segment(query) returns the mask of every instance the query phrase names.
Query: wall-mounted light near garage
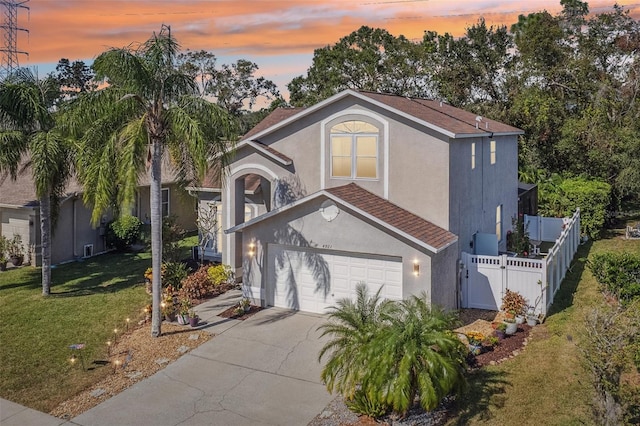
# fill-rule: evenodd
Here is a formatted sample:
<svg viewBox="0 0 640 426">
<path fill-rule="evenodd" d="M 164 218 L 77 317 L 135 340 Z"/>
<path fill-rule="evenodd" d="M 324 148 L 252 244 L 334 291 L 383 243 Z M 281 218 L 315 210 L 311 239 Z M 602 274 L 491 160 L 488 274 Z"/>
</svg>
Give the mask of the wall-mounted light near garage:
<svg viewBox="0 0 640 426">
<path fill-rule="evenodd" d="M 249 249 L 248 254 L 251 258 L 252 257 L 255 255 L 255 243 L 251 242 L 249 245 Z"/>
<path fill-rule="evenodd" d="M 413 265 L 413 273 L 416 277 L 420 275 L 420 265 L 417 259 L 415 259 Z"/>
</svg>

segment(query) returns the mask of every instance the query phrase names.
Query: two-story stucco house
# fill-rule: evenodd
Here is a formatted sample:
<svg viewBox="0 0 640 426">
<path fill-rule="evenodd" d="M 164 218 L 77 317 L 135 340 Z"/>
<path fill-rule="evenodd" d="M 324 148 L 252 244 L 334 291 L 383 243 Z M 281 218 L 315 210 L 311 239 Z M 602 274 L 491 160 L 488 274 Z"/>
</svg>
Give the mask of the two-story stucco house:
<svg viewBox="0 0 640 426">
<path fill-rule="evenodd" d="M 506 233 L 518 209 L 517 140 L 522 130 L 434 101 L 347 90 L 306 109 L 277 109 L 240 140 L 224 184 L 213 180 L 198 189 L 201 206 L 215 206 L 220 226 L 210 252 L 216 252 L 241 275 L 245 294 L 262 304 L 322 313 L 338 299 L 353 296 L 356 283 L 365 282 L 374 292 L 383 284 L 382 297 L 399 299 L 425 291 L 431 302 L 451 309 L 458 306 L 459 259 L 462 251 L 474 252 L 474 246 L 497 252 L 506 250 Z"/>
</svg>

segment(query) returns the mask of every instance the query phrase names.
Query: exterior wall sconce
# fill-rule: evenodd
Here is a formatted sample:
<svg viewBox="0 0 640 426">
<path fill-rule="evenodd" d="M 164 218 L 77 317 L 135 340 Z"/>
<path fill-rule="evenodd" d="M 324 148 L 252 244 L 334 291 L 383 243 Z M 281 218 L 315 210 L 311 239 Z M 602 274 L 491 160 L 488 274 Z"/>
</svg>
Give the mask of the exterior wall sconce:
<svg viewBox="0 0 640 426">
<path fill-rule="evenodd" d="M 248 254 L 251 258 L 252 257 L 255 255 L 255 242 L 254 244 L 253 242 L 249 244 L 249 249 Z"/>
<path fill-rule="evenodd" d="M 420 265 L 418 261 L 419 260 L 414 260 L 413 267 L 413 272 L 414 276 L 418 277 L 420 274 Z"/>
</svg>

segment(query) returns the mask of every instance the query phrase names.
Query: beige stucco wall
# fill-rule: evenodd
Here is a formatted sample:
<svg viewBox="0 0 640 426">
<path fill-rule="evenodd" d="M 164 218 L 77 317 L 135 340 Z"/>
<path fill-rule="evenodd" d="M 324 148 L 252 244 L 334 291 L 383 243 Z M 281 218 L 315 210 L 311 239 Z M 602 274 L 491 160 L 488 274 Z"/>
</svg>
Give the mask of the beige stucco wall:
<svg viewBox="0 0 640 426">
<path fill-rule="evenodd" d="M 105 251 L 104 240 L 100 234 L 100 229 L 91 225 L 91 210 L 84 205 L 81 199 L 71 197 L 61 202 L 57 223 L 52 236 L 51 247 L 52 264 L 57 264 L 74 260 L 84 256 L 84 245 L 93 244 L 93 255 Z M 20 234 L 25 248 L 25 261 L 29 260 L 33 266 L 41 266 L 40 243 L 41 237 L 39 208 L 24 207 L 22 208 L 0 208 L 1 223 L 0 232 L 8 238 L 12 238 L 14 233 Z M 31 246 L 35 251 L 27 258 L 27 252 Z"/>
<path fill-rule="evenodd" d="M 91 209 L 84 205 L 81 198 L 71 198 L 66 200 L 61 205 L 57 224 L 53 234 L 51 248 L 52 264 L 56 264 L 73 260 L 84 257 L 84 251 L 85 245 L 93 245 L 93 255 L 106 251 L 105 243 L 99 224 L 96 226 L 91 225 Z M 38 255 L 38 265 L 42 264 Z"/>
<path fill-rule="evenodd" d="M 450 309 L 455 308 L 456 288 L 455 270 L 457 255 L 456 245 L 440 254 L 435 254 L 408 241 L 402 241 L 379 225 L 365 220 L 342 208 L 337 217 L 329 223 L 320 215 L 319 208 L 325 197 L 319 198 L 288 210 L 253 226 L 249 226 L 240 235 L 240 243 L 245 248 L 243 260 L 243 282 L 248 288 L 261 289 L 262 294 L 266 294 L 266 287 L 275 283 L 266 283 L 268 254 L 265 249 L 272 243 L 297 246 L 306 246 L 327 250 L 340 250 L 340 254 L 347 255 L 351 253 L 397 257 L 402 259 L 403 283 L 403 296 L 418 295 L 424 291 L 429 298 Z M 256 256 L 249 256 L 247 248 L 250 243 L 256 244 Z M 414 260 L 420 264 L 420 275 L 416 277 L 413 272 Z"/>
<path fill-rule="evenodd" d="M 197 229 L 196 224 L 196 209 L 197 197 L 188 193 L 189 192 L 181 188 L 176 184 L 166 184 L 161 188 L 168 188 L 170 197 L 169 206 L 169 214 L 176 217 L 177 224 L 187 231 L 192 231 Z M 150 223 L 150 189 L 147 185 L 143 187 L 139 187 L 138 191 L 136 215 L 143 223 Z"/>
<path fill-rule="evenodd" d="M 356 98 L 348 97 L 335 102 L 259 139 L 263 143 L 290 157 L 294 164 L 286 166 L 248 146 L 239 148 L 225 192 L 229 210 L 225 230 L 239 223 L 231 213 L 235 205 L 236 189 L 232 183 L 246 173 L 256 173 L 270 180 L 274 188 L 278 179 L 294 179 L 301 189 L 300 196 L 313 194 L 319 190 L 354 182 L 377 195 L 459 236 L 458 253 L 471 250 L 469 242 L 475 232 L 495 233 L 496 205 L 503 204 L 503 236 L 511 226 L 511 217 L 517 214 L 517 136 L 486 138 L 451 139 L 431 129 Z M 378 161 L 379 172 L 376 180 L 333 179 L 330 175 L 329 128 L 338 122 L 355 119 L 369 122 L 379 128 Z M 239 236 L 230 235 L 225 238 L 224 262 L 231 264 L 241 272 Z M 489 140 L 495 140 L 497 144 L 497 164 L 489 165 Z M 471 142 L 476 142 L 476 169 L 470 169 Z M 502 238 L 499 249 L 506 250 L 506 239 Z"/>
<path fill-rule="evenodd" d="M 25 262 L 32 261 L 27 252 L 31 244 L 35 244 L 36 238 L 36 227 L 39 225 L 36 219 L 34 209 L 30 207 L 14 208 L 0 207 L 0 234 L 8 239 L 12 239 L 16 233 L 21 236 L 25 251 Z"/>
<path fill-rule="evenodd" d="M 285 175 L 284 170 L 295 173 L 307 195 L 324 188 L 339 186 L 352 182 L 444 228 L 449 227 L 449 141 L 431 131 L 404 118 L 348 98 L 337 102 L 282 129 L 264 137 L 259 140 L 293 159 L 293 166 L 287 167 L 274 164 L 273 160 L 255 152 L 252 148 L 246 147 L 239 150 L 232 169 L 240 164 L 254 163 L 273 171 L 280 176 Z M 376 180 L 336 178 L 330 177 L 330 127 L 345 120 L 362 120 L 375 125 L 379 130 L 378 157 L 378 176 Z"/>
</svg>

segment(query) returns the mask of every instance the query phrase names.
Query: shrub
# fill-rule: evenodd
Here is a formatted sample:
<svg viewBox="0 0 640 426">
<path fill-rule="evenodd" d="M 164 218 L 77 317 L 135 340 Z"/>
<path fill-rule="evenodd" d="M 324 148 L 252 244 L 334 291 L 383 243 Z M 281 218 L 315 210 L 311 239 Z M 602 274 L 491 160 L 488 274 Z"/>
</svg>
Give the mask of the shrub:
<svg viewBox="0 0 640 426">
<path fill-rule="evenodd" d="M 8 249 L 9 245 L 9 239 L 3 235 L 0 235 L 0 257 L 3 257 L 6 253 Z"/>
<path fill-rule="evenodd" d="M 214 286 L 217 286 L 224 283 L 229 283 L 233 278 L 233 273 L 230 266 L 228 265 L 219 264 L 214 266 L 209 267 L 208 271 L 208 275 L 211 282 Z"/>
<path fill-rule="evenodd" d="M 585 332 L 579 347 L 582 354 L 585 367 L 590 374 L 592 385 L 595 391 L 593 410 L 596 423 L 606 425 L 633 424 L 640 412 L 640 398 L 636 398 L 640 393 L 640 385 L 636 383 L 630 383 L 623 380 L 625 373 L 633 372 L 634 367 L 638 375 L 638 364 L 633 364 L 634 359 L 638 354 L 639 346 L 638 339 L 640 332 L 640 301 L 635 301 L 626 309 L 620 307 L 616 308 L 604 307 L 592 310 L 587 316 L 585 322 Z"/>
<path fill-rule="evenodd" d="M 109 223 L 108 229 L 111 231 L 107 235 L 108 245 L 121 251 L 125 250 L 137 241 L 140 236 L 140 231 L 142 223 L 137 217 L 129 215 L 124 215 Z"/>
<path fill-rule="evenodd" d="M 352 411 L 358 414 L 369 416 L 373 418 L 378 418 L 384 416 L 389 410 L 388 405 L 380 401 L 376 398 L 369 398 L 367 394 L 362 389 L 358 389 L 352 398 L 347 398 L 345 401 L 346 406 Z"/>
<path fill-rule="evenodd" d="M 163 259 L 168 262 L 176 262 L 180 260 L 181 251 L 180 242 L 185 236 L 186 231 L 176 223 L 176 216 L 173 215 L 168 217 L 163 218 L 162 225 L 162 241 Z"/>
<path fill-rule="evenodd" d="M 179 289 L 182 285 L 182 281 L 188 276 L 188 273 L 186 265 L 180 262 L 164 262 L 162 270 L 162 277 L 163 285 L 170 285 L 175 288 Z"/>
<path fill-rule="evenodd" d="M 512 230 L 507 233 L 507 249 L 520 255 L 524 255 L 524 253 L 529 251 L 530 241 L 528 230 L 528 226 L 524 222 L 524 218 L 520 216 L 512 218 Z"/>
<path fill-rule="evenodd" d="M 506 289 L 505 295 L 503 296 L 501 308 L 503 311 L 512 313 L 515 315 L 521 315 L 525 313 L 525 308 L 527 304 L 525 299 L 520 293 Z"/>
<path fill-rule="evenodd" d="M 636 299 L 640 299 L 640 255 L 637 255 L 625 252 L 611 252 L 593 255 L 588 261 L 587 265 L 603 290 L 616 296 L 621 303 L 625 305 Z"/>
<path fill-rule="evenodd" d="M 318 358 L 329 355 L 321 376 L 330 391 L 336 390 L 353 402 L 358 397 L 357 406 L 373 411 L 387 407 L 400 414 L 405 414 L 418 395 L 420 404 L 426 410 L 433 410 L 447 394 L 460 392 L 465 384 L 464 374 L 466 349 L 460 340 L 450 330 L 453 325 L 454 317 L 428 305 L 425 297 L 414 297 L 400 302 L 380 301 L 380 291 L 370 298 L 366 285 L 360 283 L 356 288 L 357 300 L 341 299 L 329 314 L 329 322 L 321 326 L 322 336 L 331 335 L 330 339 L 322 349 Z"/>
<path fill-rule="evenodd" d="M 184 299 L 195 300 L 202 299 L 212 294 L 213 286 L 209 278 L 207 266 L 202 266 L 192 274 L 186 277 L 182 282 L 182 286 L 179 292 L 179 298 Z"/>
<path fill-rule="evenodd" d="M 579 177 L 566 179 L 552 185 L 540 185 L 540 213 L 545 215 L 562 217 L 571 216 L 578 206 L 581 210 L 581 232 L 594 239 L 598 237 L 605 223 L 607 209 L 610 205 L 611 195 L 611 185 L 604 181 Z"/>
</svg>

